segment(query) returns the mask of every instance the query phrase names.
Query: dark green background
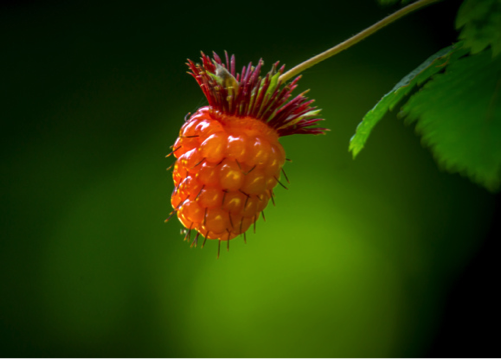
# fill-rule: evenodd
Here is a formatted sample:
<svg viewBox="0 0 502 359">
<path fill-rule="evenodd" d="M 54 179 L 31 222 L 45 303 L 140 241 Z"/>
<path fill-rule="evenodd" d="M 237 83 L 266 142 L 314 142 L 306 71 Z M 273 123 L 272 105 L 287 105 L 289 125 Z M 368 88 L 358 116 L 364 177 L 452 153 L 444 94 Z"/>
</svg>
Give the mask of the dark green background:
<svg viewBox="0 0 502 359">
<path fill-rule="evenodd" d="M 304 2 L 116 2 L 13 2 L 2 5 L 0 16 L 1 189 L 0 356 L 43 356 L 286 357 L 475 356 L 500 356 L 500 199 L 462 177 L 441 172 L 410 126 L 406 128 L 393 112 L 380 123 L 356 161 L 351 160 L 347 144 L 361 118 L 396 82 L 433 53 L 455 41 L 454 18 L 460 2 L 450 0 L 413 14 L 339 55 L 305 72 L 299 88 L 309 89 L 332 131 L 325 136 L 293 136 L 281 140 L 292 163 L 285 166 L 291 182 L 289 191 L 277 189 L 277 207 L 267 208 L 267 222 L 259 221 L 257 235 L 249 234 L 247 246 L 237 238 L 217 261 L 215 243 L 192 250 L 179 234 L 179 222 L 162 223 L 170 211 L 169 197 L 173 187 L 167 168 L 173 161 L 165 158 L 187 113 L 206 103 L 194 80 L 186 74 L 185 58 L 198 59 L 200 50 L 235 53 L 240 66 L 263 57 L 267 66 L 278 60 L 290 67 L 360 31 L 397 8 L 381 8 L 373 1 L 310 1 Z"/>
</svg>

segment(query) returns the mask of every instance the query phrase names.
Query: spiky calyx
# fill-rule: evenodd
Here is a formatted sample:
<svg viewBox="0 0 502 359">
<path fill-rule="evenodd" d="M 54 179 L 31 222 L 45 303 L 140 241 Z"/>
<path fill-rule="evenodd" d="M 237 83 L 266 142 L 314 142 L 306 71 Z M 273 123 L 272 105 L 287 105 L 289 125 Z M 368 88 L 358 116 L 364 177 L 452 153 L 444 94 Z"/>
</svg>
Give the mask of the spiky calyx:
<svg viewBox="0 0 502 359">
<path fill-rule="evenodd" d="M 307 90 L 290 100 L 293 91 L 297 86 L 300 76 L 288 83 L 284 84 L 279 79 L 284 70 L 284 65 L 278 69 L 279 62 L 275 63 L 272 68 L 264 77 L 259 76 L 264 62 L 260 60 L 255 68 L 250 62 L 247 67 L 243 67 L 242 73 L 236 73 L 234 54 L 230 59 L 225 51 L 226 63 L 223 63 L 217 54 L 213 52 L 213 59 L 202 53 L 202 64 L 195 64 L 188 59 L 189 72 L 199 84 L 207 99 L 212 110 L 228 116 L 253 118 L 263 122 L 276 131 L 279 136 L 284 136 L 296 134 L 324 134 L 328 129 L 314 126 L 323 119 L 318 117 L 321 110 L 311 106 L 314 100 L 309 100 L 304 96 Z"/>
</svg>

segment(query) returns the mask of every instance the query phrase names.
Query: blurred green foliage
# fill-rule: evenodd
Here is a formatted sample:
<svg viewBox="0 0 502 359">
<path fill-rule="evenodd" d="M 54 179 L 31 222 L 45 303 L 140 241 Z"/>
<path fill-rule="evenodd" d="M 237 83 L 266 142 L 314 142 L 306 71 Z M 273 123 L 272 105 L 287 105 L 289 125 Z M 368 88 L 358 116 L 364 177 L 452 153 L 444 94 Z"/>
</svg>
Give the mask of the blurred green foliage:
<svg viewBox="0 0 502 359">
<path fill-rule="evenodd" d="M 457 172 L 468 176 L 473 182 L 483 185 L 489 190 L 498 191 L 500 187 L 501 158 L 500 153 L 500 119 L 501 115 L 500 90 L 500 0 L 465 0 L 460 8 L 456 20 L 456 28 L 462 30 L 457 44 L 443 49 L 430 57 L 416 69 L 406 76 L 368 112 L 356 129 L 356 134 L 351 138 L 349 149 L 355 157 L 362 149 L 371 131 L 388 110 L 392 110 L 400 100 L 411 92 L 416 85 L 421 86 L 418 92 L 412 95 L 403 107 L 401 114 L 408 117 L 408 123 L 418 120 L 417 131 L 422 136 L 422 140 L 432 151 L 439 165 L 450 172 Z M 481 53 L 487 46 L 492 48 Z"/>
<path fill-rule="evenodd" d="M 463 41 L 466 47 L 470 49 L 472 54 L 477 53 L 490 46 L 494 57 L 500 54 L 501 50 L 501 4 L 500 0 L 465 0 L 460 8 L 457 16 L 455 25 L 457 29 L 461 29 L 459 39 Z"/>
<path fill-rule="evenodd" d="M 387 14 L 371 0 L 365 3 L 309 1 L 316 18 L 308 17 L 293 4 L 266 3 L 266 13 L 280 13 L 285 22 L 269 16 L 261 17 L 245 3 L 183 3 L 31 2 L 7 4 L 0 13 L 3 79 L 0 86 L 2 106 L 1 226 L 0 252 L 2 293 L 0 300 L 0 353 L 4 356 L 240 357 L 245 356 L 337 357 L 426 356 L 441 323 L 446 293 L 481 245 L 490 227 L 498 198 L 461 177 L 440 172 L 411 129 L 393 120 L 383 121 L 370 141 L 372 148 L 354 161 L 346 150 L 347 141 L 365 111 L 419 60 L 451 43 L 452 37 L 436 35 L 448 16 L 452 25 L 456 3 L 441 3 L 392 26 L 355 47 L 305 72 L 299 90 L 310 88 L 332 131 L 326 137 L 296 136 L 281 140 L 293 162 L 285 167 L 291 182 L 290 191 L 277 190 L 277 206 L 266 209 L 267 222 L 259 221 L 256 235 L 249 235 L 247 245 L 237 238 L 216 261 L 216 242 L 207 243 L 205 249 L 190 249 L 179 233 L 181 226 L 177 222 L 163 223 L 171 209 L 169 199 L 173 186 L 165 156 L 177 135 L 186 113 L 205 103 L 197 84 L 186 73 L 185 58 L 196 58 L 199 50 L 236 53 L 239 65 L 263 58 L 268 65 L 279 59 L 289 67 L 337 43 Z M 482 334 L 485 347 L 491 338 L 490 316 L 481 314 L 490 309 L 489 285 L 472 294 L 485 302 L 483 308 L 464 308 L 463 317 L 473 312 L 488 325 L 461 329 L 471 337 Z M 491 271 L 483 278 L 497 284 L 497 271 Z M 441 22 L 434 21 L 436 12 L 441 13 Z"/>
<path fill-rule="evenodd" d="M 398 82 L 391 91 L 384 95 L 380 101 L 364 116 L 363 121 L 357 126 L 356 133 L 350 140 L 349 149 L 355 158 L 362 149 L 370 134 L 375 125 L 383 118 L 388 111 L 394 110 L 395 106 L 413 90 L 418 86 L 429 80 L 431 76 L 443 70 L 445 65 L 453 58 L 457 58 L 466 54 L 467 50 L 463 48 L 461 43 L 442 49 L 430 57 L 414 70 Z"/>
<path fill-rule="evenodd" d="M 500 139 L 501 130 L 500 93 L 500 76 L 493 76 L 500 72 L 500 60 L 494 61 L 489 50 L 454 61 L 449 65 L 444 73 L 438 75 L 428 83 L 403 106 L 402 113 L 409 123 L 418 119 L 417 130 L 422 136 L 423 142 L 430 146 L 434 155 L 444 168 L 450 171 L 464 173 L 474 181 L 483 185 L 490 190 L 497 191 L 500 187 L 501 144 Z"/>
</svg>

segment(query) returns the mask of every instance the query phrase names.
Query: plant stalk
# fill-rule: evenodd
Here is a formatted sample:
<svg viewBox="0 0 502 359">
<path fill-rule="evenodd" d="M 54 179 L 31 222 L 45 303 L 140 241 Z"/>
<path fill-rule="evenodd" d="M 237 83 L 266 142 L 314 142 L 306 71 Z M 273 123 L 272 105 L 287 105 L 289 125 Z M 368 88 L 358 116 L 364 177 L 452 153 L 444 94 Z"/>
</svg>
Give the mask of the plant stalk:
<svg viewBox="0 0 502 359">
<path fill-rule="evenodd" d="M 369 36 L 388 25 L 414 11 L 441 0 L 419 0 L 403 8 L 388 16 L 371 26 L 352 37 L 341 43 L 315 56 L 296 66 L 280 76 L 279 81 L 283 83 L 299 74 L 305 70 L 326 59 L 333 56 L 354 45 Z"/>
</svg>

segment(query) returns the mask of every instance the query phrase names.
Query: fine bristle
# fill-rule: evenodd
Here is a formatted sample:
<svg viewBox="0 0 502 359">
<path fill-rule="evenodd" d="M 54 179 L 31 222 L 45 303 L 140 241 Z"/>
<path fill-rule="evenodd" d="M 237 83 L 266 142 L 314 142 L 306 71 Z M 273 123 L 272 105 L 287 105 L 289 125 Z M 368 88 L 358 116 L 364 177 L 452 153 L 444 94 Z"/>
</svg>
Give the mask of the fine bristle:
<svg viewBox="0 0 502 359">
<path fill-rule="evenodd" d="M 284 168 L 281 168 L 281 170 L 288 184 L 289 183 L 290 183 L 288 176 L 287 176 L 285 171 Z"/>
<path fill-rule="evenodd" d="M 200 234 L 201 233 L 197 232 L 193 241 L 191 245 L 189 246 L 192 247 L 194 246 L 197 247 L 198 241 L 198 239 Z"/>
<path fill-rule="evenodd" d="M 209 232 L 208 230 L 204 236 L 204 240 L 202 245 L 201 248 L 203 248 L 206 242 L 208 234 L 209 234 Z"/>
<path fill-rule="evenodd" d="M 241 73 L 236 73 L 234 54 L 230 59 L 225 51 L 225 64 L 215 52 L 212 59 L 203 53 L 201 59 L 203 64 L 196 64 L 188 59 L 189 72 L 199 84 L 211 107 L 222 114 L 238 117 L 251 117 L 263 121 L 276 130 L 279 136 L 298 134 L 323 134 L 329 130 L 319 127 L 313 127 L 323 120 L 319 116 L 320 110 L 310 106 L 315 100 L 309 100 L 304 96 L 306 91 L 291 99 L 292 92 L 297 86 L 300 76 L 288 83 L 282 83 L 279 79 L 285 68 L 283 64 L 279 69 L 279 62 L 276 62 L 264 77 L 260 76 L 261 69 L 264 63 L 260 58 L 256 67 L 249 63 L 248 67 L 244 66 Z"/>
</svg>

